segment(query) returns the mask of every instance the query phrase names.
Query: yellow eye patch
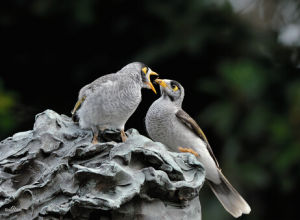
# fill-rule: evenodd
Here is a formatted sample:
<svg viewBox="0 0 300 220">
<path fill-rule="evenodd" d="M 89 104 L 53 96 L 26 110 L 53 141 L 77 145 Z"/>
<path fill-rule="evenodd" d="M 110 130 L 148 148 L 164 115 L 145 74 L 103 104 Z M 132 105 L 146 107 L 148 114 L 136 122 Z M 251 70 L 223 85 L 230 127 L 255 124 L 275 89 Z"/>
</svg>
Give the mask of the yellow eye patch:
<svg viewBox="0 0 300 220">
<path fill-rule="evenodd" d="M 143 67 L 145 68 L 142 68 L 142 70 L 146 75 L 147 71 L 147 67 Z"/>
<path fill-rule="evenodd" d="M 178 87 L 176 85 L 173 89 L 173 91 L 177 91 L 178 89 Z"/>
</svg>

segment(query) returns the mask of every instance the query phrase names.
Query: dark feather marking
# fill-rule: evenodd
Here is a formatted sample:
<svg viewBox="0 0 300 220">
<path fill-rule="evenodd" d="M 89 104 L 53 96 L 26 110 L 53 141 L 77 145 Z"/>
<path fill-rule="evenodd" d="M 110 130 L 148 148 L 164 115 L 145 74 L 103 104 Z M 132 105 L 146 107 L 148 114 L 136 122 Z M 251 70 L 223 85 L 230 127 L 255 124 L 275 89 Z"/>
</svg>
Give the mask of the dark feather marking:
<svg viewBox="0 0 300 220">
<path fill-rule="evenodd" d="M 214 160 L 218 168 L 220 169 L 218 162 L 212 150 L 204 133 L 195 120 L 190 117 L 184 110 L 181 109 L 177 111 L 176 115 L 179 120 L 183 123 L 190 129 L 205 142 L 208 150 L 210 154 Z"/>
</svg>

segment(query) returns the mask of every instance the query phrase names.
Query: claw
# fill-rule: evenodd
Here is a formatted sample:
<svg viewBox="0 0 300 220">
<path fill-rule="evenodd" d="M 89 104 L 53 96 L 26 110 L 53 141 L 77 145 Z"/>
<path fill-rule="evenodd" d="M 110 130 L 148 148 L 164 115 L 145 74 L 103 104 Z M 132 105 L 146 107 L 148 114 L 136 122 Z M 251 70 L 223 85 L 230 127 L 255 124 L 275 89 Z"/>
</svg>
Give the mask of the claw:
<svg viewBox="0 0 300 220">
<path fill-rule="evenodd" d="M 95 141 L 93 138 L 92 144 L 98 144 L 99 143 L 97 139 Z"/>
<path fill-rule="evenodd" d="M 121 131 L 121 136 L 122 142 L 124 142 L 128 139 L 127 138 L 126 134 L 123 129 Z"/>
<path fill-rule="evenodd" d="M 194 154 L 196 157 L 199 157 L 199 154 L 192 149 L 190 148 L 186 148 L 180 147 L 178 148 L 180 152 L 186 152 Z"/>
<path fill-rule="evenodd" d="M 95 133 L 94 131 L 93 137 L 92 144 L 98 144 L 99 143 L 98 138 L 99 133 L 97 130 Z"/>
</svg>

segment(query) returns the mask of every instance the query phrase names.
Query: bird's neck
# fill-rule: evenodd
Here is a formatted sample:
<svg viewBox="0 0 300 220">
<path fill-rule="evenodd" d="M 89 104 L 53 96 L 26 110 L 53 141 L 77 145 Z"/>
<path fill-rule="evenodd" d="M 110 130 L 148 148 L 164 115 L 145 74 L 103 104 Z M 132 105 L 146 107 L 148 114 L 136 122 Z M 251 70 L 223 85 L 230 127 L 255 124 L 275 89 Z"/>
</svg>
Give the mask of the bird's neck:
<svg viewBox="0 0 300 220">
<path fill-rule="evenodd" d="M 181 99 L 173 100 L 166 94 L 164 93 L 161 97 L 162 101 L 165 102 L 166 102 L 177 107 L 177 108 L 181 108 L 182 106 L 182 101 Z"/>
</svg>

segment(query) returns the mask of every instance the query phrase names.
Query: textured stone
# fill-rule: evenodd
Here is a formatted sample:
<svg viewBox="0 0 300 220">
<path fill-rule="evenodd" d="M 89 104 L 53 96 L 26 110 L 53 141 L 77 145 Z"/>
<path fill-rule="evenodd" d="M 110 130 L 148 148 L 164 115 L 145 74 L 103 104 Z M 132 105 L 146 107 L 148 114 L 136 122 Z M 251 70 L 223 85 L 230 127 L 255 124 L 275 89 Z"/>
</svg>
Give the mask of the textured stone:
<svg viewBox="0 0 300 220">
<path fill-rule="evenodd" d="M 101 134 L 101 138 L 107 141 L 95 145 L 91 144 L 93 134 L 89 131 L 80 129 L 68 116 L 58 114 L 51 110 L 47 110 L 37 115 L 33 130 L 16 134 L 0 142 L 0 219 L 167 219 L 201 219 L 201 208 L 198 194 L 205 178 L 205 172 L 202 166 L 192 154 L 168 152 L 163 144 L 152 141 L 139 134 L 137 130 L 131 129 L 127 132 L 128 138 L 125 143 L 120 143 L 119 132 L 110 130 Z"/>
</svg>

